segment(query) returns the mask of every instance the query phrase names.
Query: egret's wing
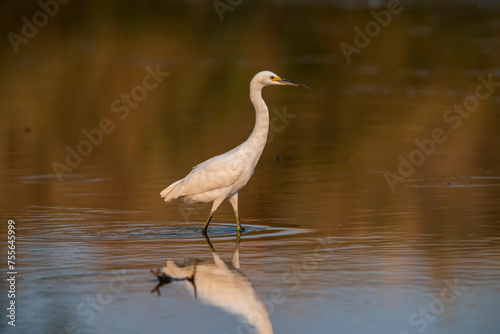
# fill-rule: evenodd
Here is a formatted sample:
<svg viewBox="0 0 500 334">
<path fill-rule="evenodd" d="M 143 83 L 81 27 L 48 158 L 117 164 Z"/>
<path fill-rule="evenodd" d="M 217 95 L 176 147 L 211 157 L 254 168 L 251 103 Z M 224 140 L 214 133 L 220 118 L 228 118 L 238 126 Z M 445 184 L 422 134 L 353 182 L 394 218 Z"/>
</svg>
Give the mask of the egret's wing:
<svg viewBox="0 0 500 334">
<path fill-rule="evenodd" d="M 184 179 L 184 185 L 181 196 L 193 195 L 228 187 L 237 181 L 243 171 L 241 167 L 244 163 L 239 156 L 234 154 L 228 155 L 227 153 L 222 155 L 216 156 L 194 167 L 190 174 L 187 175 Z"/>
</svg>

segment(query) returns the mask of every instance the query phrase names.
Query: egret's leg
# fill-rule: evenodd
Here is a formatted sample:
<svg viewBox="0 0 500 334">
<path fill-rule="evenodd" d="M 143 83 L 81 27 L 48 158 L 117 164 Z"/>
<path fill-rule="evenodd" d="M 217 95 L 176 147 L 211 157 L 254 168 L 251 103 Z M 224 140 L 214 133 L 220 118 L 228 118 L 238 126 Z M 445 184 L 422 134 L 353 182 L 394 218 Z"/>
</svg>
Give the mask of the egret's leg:
<svg viewBox="0 0 500 334">
<path fill-rule="evenodd" d="M 233 208 L 235 215 L 237 226 L 237 231 L 240 232 L 242 231 L 239 215 L 238 208 L 238 193 L 237 193 L 233 195 L 229 200 Z"/>
<path fill-rule="evenodd" d="M 213 216 L 214 212 L 212 210 L 202 229 L 202 232 L 205 233 L 206 233 L 208 226 Z"/>
<path fill-rule="evenodd" d="M 212 218 L 214 213 L 222 202 L 222 200 L 217 200 L 213 202 L 213 205 L 209 216 L 207 220 L 202 229 L 202 232 L 205 233 L 207 232 L 207 229 L 210 222 Z"/>
</svg>

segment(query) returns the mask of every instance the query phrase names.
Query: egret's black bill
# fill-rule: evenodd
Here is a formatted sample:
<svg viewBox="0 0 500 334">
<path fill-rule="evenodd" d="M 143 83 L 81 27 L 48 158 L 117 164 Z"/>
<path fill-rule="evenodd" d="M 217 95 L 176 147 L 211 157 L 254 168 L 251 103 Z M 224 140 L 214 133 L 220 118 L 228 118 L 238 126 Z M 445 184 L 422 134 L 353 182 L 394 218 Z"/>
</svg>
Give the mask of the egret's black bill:
<svg viewBox="0 0 500 334">
<path fill-rule="evenodd" d="M 280 81 L 279 79 L 279 82 L 286 85 L 290 85 L 303 88 L 309 89 L 309 87 L 305 85 L 291 81 L 285 79 L 281 79 Z"/>
</svg>

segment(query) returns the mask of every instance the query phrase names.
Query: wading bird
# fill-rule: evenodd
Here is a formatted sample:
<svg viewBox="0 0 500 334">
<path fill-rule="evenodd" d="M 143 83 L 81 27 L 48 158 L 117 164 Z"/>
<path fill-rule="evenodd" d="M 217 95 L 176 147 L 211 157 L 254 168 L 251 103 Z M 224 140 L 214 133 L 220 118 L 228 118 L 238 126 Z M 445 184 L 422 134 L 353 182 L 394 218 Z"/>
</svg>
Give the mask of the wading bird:
<svg viewBox="0 0 500 334">
<path fill-rule="evenodd" d="M 210 214 L 201 231 L 205 233 L 214 213 L 224 200 L 228 199 L 234 209 L 238 232 L 242 231 L 238 210 L 238 191 L 246 185 L 250 178 L 266 144 L 269 126 L 269 115 L 267 106 L 262 97 L 262 90 L 265 86 L 276 85 L 289 85 L 298 87 L 309 88 L 304 85 L 283 79 L 270 71 L 263 71 L 256 74 L 250 82 L 250 99 L 255 109 L 256 117 L 254 129 L 246 141 L 232 150 L 209 159 L 195 166 L 189 174 L 184 178 L 175 182 L 159 193 L 166 203 L 177 198 L 189 205 L 213 202 Z"/>
</svg>

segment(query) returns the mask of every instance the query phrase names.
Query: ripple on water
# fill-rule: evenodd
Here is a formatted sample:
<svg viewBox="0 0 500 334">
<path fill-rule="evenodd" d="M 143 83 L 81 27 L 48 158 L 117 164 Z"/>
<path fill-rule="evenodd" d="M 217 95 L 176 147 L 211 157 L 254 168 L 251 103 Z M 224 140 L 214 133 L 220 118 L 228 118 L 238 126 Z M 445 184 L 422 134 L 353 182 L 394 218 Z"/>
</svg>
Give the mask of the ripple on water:
<svg viewBox="0 0 500 334">
<path fill-rule="evenodd" d="M 195 225 L 154 226 L 145 226 L 141 227 L 108 229 L 87 235 L 87 237 L 100 238 L 113 240 L 120 239 L 142 239 L 173 238 L 196 239 L 202 237 L 201 228 L 202 224 L 198 223 Z M 245 224 L 243 234 L 246 239 L 251 238 L 258 238 L 272 236 L 281 236 L 293 234 L 304 233 L 308 230 L 296 228 L 274 227 L 252 224 Z M 219 239 L 232 238 L 238 233 L 234 224 L 215 224 L 209 226 L 208 233 L 209 237 Z"/>
<path fill-rule="evenodd" d="M 70 184 L 77 183 L 89 183 L 106 181 L 112 178 L 86 178 L 82 175 L 78 174 L 65 174 L 60 180 L 57 175 L 53 174 L 43 174 L 41 175 L 28 175 L 19 177 L 22 183 L 31 184 L 51 184 L 72 183 Z"/>
<path fill-rule="evenodd" d="M 433 178 L 423 178 L 409 179 L 404 182 L 408 182 L 408 186 L 418 188 L 443 188 L 447 187 L 462 188 L 485 187 L 495 187 L 500 186 L 500 176 L 469 176 L 465 177 L 451 177 L 441 178 L 437 177 Z"/>
</svg>

